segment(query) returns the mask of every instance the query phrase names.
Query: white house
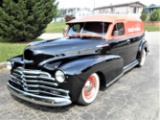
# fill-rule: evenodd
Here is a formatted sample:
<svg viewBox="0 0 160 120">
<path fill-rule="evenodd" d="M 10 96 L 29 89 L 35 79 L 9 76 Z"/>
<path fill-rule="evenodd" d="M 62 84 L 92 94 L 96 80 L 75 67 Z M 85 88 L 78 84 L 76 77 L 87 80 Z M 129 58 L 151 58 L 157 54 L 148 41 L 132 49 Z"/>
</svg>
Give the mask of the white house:
<svg viewBox="0 0 160 120">
<path fill-rule="evenodd" d="M 94 14 L 123 14 L 135 16 L 140 17 L 141 13 L 142 12 L 144 7 L 146 6 L 138 1 L 135 2 L 126 3 L 120 4 L 112 5 L 101 7 L 95 8 L 94 10 Z"/>
<path fill-rule="evenodd" d="M 90 9 L 86 8 L 69 8 L 71 9 L 66 9 L 65 15 L 69 15 L 73 17 L 78 18 L 86 16 L 93 14 L 93 13 Z"/>
<path fill-rule="evenodd" d="M 75 18 L 78 18 L 91 15 L 92 14 L 94 13 L 89 10 L 84 10 L 86 9 L 83 10 L 82 8 L 82 10 L 75 12 L 74 15 Z"/>
</svg>

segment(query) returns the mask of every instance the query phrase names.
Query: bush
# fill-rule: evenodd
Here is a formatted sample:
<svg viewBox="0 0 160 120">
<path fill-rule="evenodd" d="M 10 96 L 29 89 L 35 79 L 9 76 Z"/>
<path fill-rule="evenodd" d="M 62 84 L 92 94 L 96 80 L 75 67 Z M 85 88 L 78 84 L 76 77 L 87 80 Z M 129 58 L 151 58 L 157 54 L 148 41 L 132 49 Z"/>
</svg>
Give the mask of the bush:
<svg viewBox="0 0 160 120">
<path fill-rule="evenodd" d="M 0 14 L 1 12 L 0 21 L 0 36 L 2 36 L 4 40 L 5 39 L 6 39 L 14 41 L 29 41 L 34 39 L 43 33 L 47 25 L 52 19 L 56 14 L 57 8 L 58 3 L 55 3 L 55 0 L 16 0 L 16 3 L 15 0 L 3 0 L 2 4 L 0 8 Z"/>
<path fill-rule="evenodd" d="M 140 17 L 142 21 L 146 21 L 147 17 L 147 14 L 144 12 L 143 11 Z"/>
<path fill-rule="evenodd" d="M 66 15 L 65 17 L 65 21 L 68 22 L 72 20 L 72 19 L 76 19 L 75 18 L 69 15 Z"/>
<path fill-rule="evenodd" d="M 159 21 L 160 19 L 160 14 L 158 10 L 154 10 L 151 14 L 150 17 L 150 21 Z"/>
</svg>

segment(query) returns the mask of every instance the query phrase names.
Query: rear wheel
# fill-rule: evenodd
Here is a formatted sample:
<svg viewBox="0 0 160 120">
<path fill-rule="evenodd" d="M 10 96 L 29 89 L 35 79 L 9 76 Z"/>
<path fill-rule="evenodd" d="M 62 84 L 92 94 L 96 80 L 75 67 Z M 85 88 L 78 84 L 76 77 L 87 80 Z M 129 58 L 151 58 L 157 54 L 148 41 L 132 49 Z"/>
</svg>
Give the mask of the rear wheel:
<svg viewBox="0 0 160 120">
<path fill-rule="evenodd" d="M 95 73 L 93 73 L 87 80 L 83 88 L 82 89 L 81 94 L 79 98 L 78 103 L 82 104 L 83 105 L 87 105 L 91 103 L 96 99 L 99 89 L 100 83 L 99 76 Z"/>
<path fill-rule="evenodd" d="M 144 48 L 141 53 L 140 62 L 139 63 L 139 67 L 142 67 L 144 65 L 146 58 L 147 53 L 146 52 Z"/>
</svg>

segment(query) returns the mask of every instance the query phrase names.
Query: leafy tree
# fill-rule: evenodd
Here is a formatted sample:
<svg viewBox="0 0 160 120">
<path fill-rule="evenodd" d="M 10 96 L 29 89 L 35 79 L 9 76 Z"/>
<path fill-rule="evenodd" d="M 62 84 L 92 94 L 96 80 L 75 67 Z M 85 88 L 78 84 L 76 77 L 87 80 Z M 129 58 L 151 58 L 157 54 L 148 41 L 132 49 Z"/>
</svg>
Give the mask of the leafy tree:
<svg viewBox="0 0 160 120">
<path fill-rule="evenodd" d="M 3 0 L 2 4 L 0 8 L 0 37 L 1 35 L 4 39 L 8 39 L 14 41 L 29 41 L 34 39 L 43 33 L 47 25 L 52 19 L 56 14 L 57 10 L 58 3 L 54 0 Z"/>
<path fill-rule="evenodd" d="M 147 17 L 147 14 L 144 12 L 143 11 L 140 17 L 142 21 L 146 21 Z"/>
<path fill-rule="evenodd" d="M 75 18 L 69 15 L 66 15 L 65 17 L 65 21 L 68 22 L 74 19 L 75 19 Z"/>
<path fill-rule="evenodd" d="M 151 14 L 150 17 L 150 21 L 159 21 L 160 19 L 160 12 L 158 10 L 154 10 Z"/>
</svg>

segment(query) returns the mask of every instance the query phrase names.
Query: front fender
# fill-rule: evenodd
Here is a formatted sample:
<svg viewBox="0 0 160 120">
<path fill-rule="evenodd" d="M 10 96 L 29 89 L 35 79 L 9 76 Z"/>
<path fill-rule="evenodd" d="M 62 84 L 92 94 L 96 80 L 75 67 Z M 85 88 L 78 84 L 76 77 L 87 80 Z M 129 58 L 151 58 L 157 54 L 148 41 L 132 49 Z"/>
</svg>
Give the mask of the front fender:
<svg viewBox="0 0 160 120">
<path fill-rule="evenodd" d="M 19 66 L 22 66 L 23 62 L 22 58 L 23 60 L 23 55 L 18 55 L 20 56 L 16 56 L 7 60 L 8 62 L 9 60 L 12 64 L 13 68 L 11 69 L 13 69 Z"/>
<path fill-rule="evenodd" d="M 82 89 L 86 81 L 91 74 L 96 73 L 99 75 L 101 84 L 103 86 L 107 86 L 105 85 L 116 77 L 123 72 L 123 60 L 120 56 L 114 55 L 97 55 L 95 56 L 91 56 L 75 60 L 69 62 L 61 66 L 59 69 L 63 70 L 65 73 L 67 78 L 66 82 L 67 81 L 70 86 L 70 92 L 72 97 L 72 101 L 76 101 L 78 99 Z M 102 78 L 104 79 L 101 79 Z"/>
<path fill-rule="evenodd" d="M 95 72 L 98 71 L 102 71 L 107 68 L 107 66 L 103 66 L 99 64 L 105 62 L 105 63 L 109 62 L 113 60 L 121 59 L 121 57 L 117 55 L 97 55 L 95 56 L 91 56 L 79 59 L 74 60 L 67 63 L 61 66 L 60 65 L 60 69 L 66 70 L 64 71 L 69 75 L 77 75 L 88 72 L 88 71 L 93 69 L 96 65 L 96 69 Z"/>
</svg>

